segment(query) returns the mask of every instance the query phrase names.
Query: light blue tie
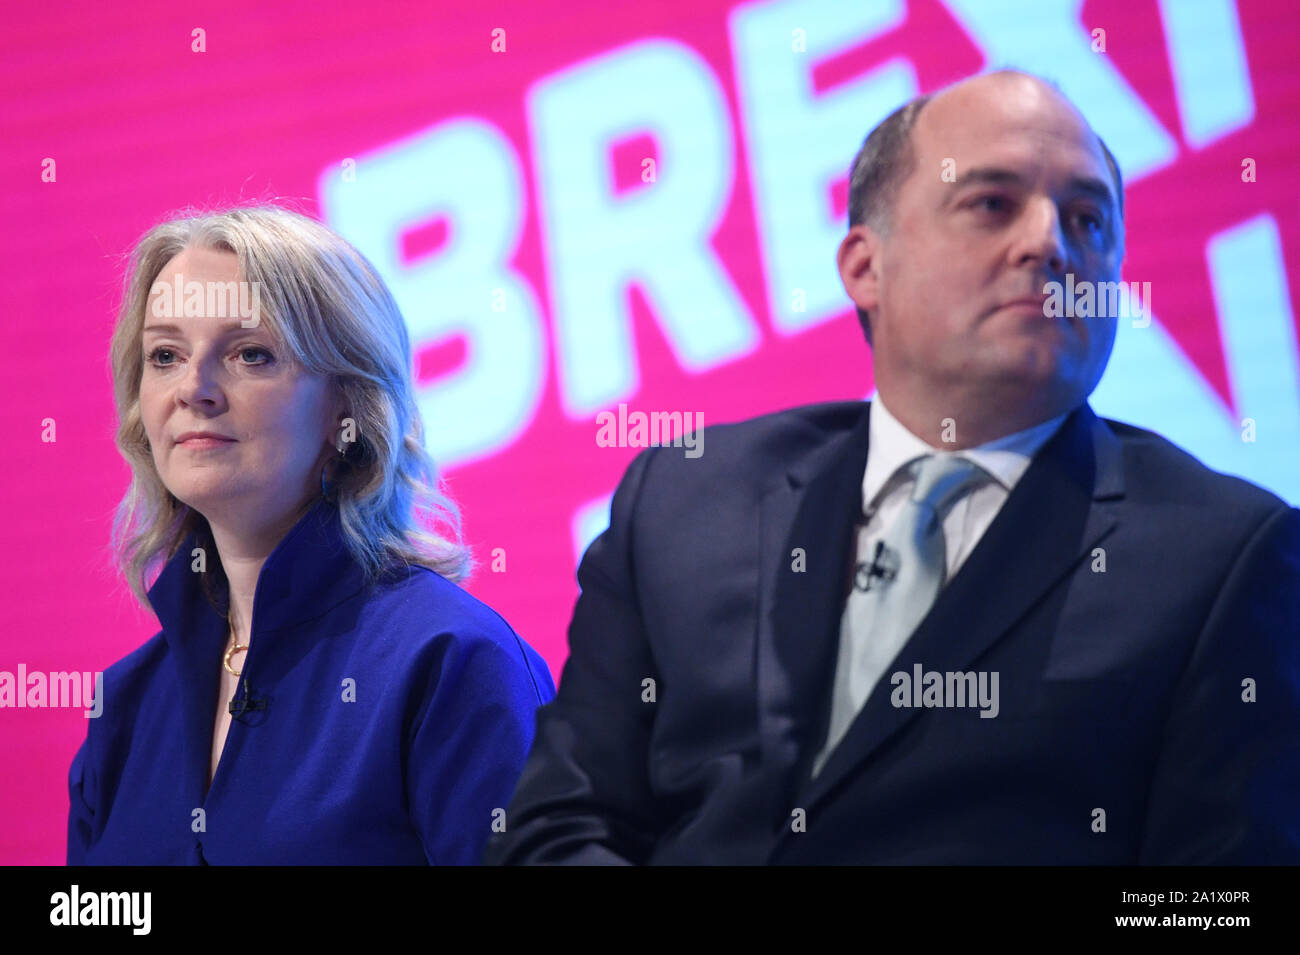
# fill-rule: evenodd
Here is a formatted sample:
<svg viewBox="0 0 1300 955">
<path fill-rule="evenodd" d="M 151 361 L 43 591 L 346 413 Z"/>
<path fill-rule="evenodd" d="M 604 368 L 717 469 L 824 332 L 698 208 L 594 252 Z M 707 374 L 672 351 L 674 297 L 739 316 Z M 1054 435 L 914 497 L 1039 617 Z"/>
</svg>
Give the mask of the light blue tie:
<svg viewBox="0 0 1300 955">
<path fill-rule="evenodd" d="M 916 479 L 910 498 L 884 535 L 881 557 L 865 551 L 868 541 L 865 527 L 859 530 L 858 572 L 842 618 L 838 659 L 832 690 L 831 718 L 826 743 L 814 761 L 813 776 L 818 774 L 879 681 L 932 606 L 946 578 L 946 545 L 941 516 L 949 505 L 990 475 L 972 461 L 952 453 L 928 455 L 908 465 Z M 868 561 L 877 569 L 872 575 L 864 567 Z"/>
</svg>

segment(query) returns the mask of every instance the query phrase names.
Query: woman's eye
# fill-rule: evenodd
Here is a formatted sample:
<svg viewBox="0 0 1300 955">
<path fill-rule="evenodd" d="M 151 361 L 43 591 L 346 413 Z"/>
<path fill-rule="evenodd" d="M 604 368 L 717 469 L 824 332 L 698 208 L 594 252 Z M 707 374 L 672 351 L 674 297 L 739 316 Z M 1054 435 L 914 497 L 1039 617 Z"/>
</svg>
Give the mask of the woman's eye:
<svg viewBox="0 0 1300 955">
<path fill-rule="evenodd" d="M 235 352 L 240 363 L 250 366 L 256 366 L 270 364 L 275 360 L 273 355 L 265 348 L 254 346 L 246 346 Z M 145 357 L 146 362 L 156 367 L 169 367 L 176 363 L 176 355 L 172 349 L 164 347 L 157 347 L 147 353 Z"/>
<path fill-rule="evenodd" d="M 267 364 L 274 359 L 270 352 L 263 348 L 257 347 L 249 346 L 241 349 L 238 354 L 245 364 L 254 365 Z"/>
</svg>

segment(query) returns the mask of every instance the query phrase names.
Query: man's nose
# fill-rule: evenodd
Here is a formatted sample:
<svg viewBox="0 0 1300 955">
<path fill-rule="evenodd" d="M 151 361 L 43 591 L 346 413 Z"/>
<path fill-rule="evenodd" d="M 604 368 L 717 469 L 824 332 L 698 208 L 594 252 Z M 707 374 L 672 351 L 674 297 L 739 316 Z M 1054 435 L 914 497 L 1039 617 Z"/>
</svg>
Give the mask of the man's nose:
<svg viewBox="0 0 1300 955">
<path fill-rule="evenodd" d="M 1017 266 L 1037 261 L 1042 269 L 1050 275 L 1057 276 L 1063 274 L 1065 267 L 1065 241 L 1061 228 L 1060 217 L 1055 203 L 1048 199 L 1042 198 L 1029 204 L 1022 218 L 1013 257 Z"/>
</svg>

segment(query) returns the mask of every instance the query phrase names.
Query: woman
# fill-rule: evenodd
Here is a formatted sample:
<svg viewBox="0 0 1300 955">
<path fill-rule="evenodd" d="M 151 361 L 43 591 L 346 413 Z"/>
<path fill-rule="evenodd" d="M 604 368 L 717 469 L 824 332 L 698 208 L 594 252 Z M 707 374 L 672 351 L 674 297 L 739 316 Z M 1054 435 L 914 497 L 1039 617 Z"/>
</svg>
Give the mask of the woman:
<svg viewBox="0 0 1300 955">
<path fill-rule="evenodd" d="M 454 584 L 469 570 L 455 507 L 438 492 L 412 393 L 410 345 L 397 304 L 368 262 L 338 236 L 310 218 L 271 206 L 174 219 L 151 230 L 137 246 L 112 344 L 119 447 L 134 473 L 113 528 L 116 557 L 135 594 L 160 620 L 162 631 L 104 673 L 103 709 L 70 767 L 69 864 L 475 864 L 503 815 L 531 742 L 536 708 L 555 695 L 547 665 L 498 615 Z M 450 538 L 437 536 L 416 521 L 424 513 L 450 528 Z M 147 575 L 165 564 L 146 595 Z"/>
</svg>

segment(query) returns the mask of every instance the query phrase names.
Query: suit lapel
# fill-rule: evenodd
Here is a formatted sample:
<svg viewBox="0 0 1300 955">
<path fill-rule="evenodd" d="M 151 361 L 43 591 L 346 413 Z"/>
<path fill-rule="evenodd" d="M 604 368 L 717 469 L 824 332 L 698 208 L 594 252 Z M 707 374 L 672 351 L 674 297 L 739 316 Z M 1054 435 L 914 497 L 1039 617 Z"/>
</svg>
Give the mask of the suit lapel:
<svg viewBox="0 0 1300 955">
<path fill-rule="evenodd" d="M 914 663 L 922 663 L 927 671 L 965 671 L 1021 618 L 1040 597 L 1117 525 L 1113 507 L 1094 507 L 1092 502 L 1120 497 L 1124 493 L 1118 441 L 1085 403 L 1067 418 L 1034 459 L 983 536 L 904 647 L 890 671 L 911 670 Z M 890 704 L 891 683 L 883 678 L 816 779 L 808 782 L 808 758 L 800 763 L 803 787 L 793 804 L 810 810 L 885 742 L 920 714 L 916 708 L 895 708 Z M 829 678 L 815 692 L 823 703 L 830 686 Z M 838 628 L 842 602 L 829 622 Z"/>
<path fill-rule="evenodd" d="M 758 591 L 759 616 L 756 665 L 757 701 L 763 765 L 783 776 L 784 791 L 772 795 L 783 806 L 800 778 L 796 766 L 808 751 L 808 741 L 821 717 L 821 702 L 829 685 L 838 647 L 838 634 L 852 533 L 862 511 L 861 488 L 867 452 L 869 405 L 864 403 L 860 420 L 848 431 L 798 462 L 762 500 L 760 515 L 760 577 Z"/>
</svg>

